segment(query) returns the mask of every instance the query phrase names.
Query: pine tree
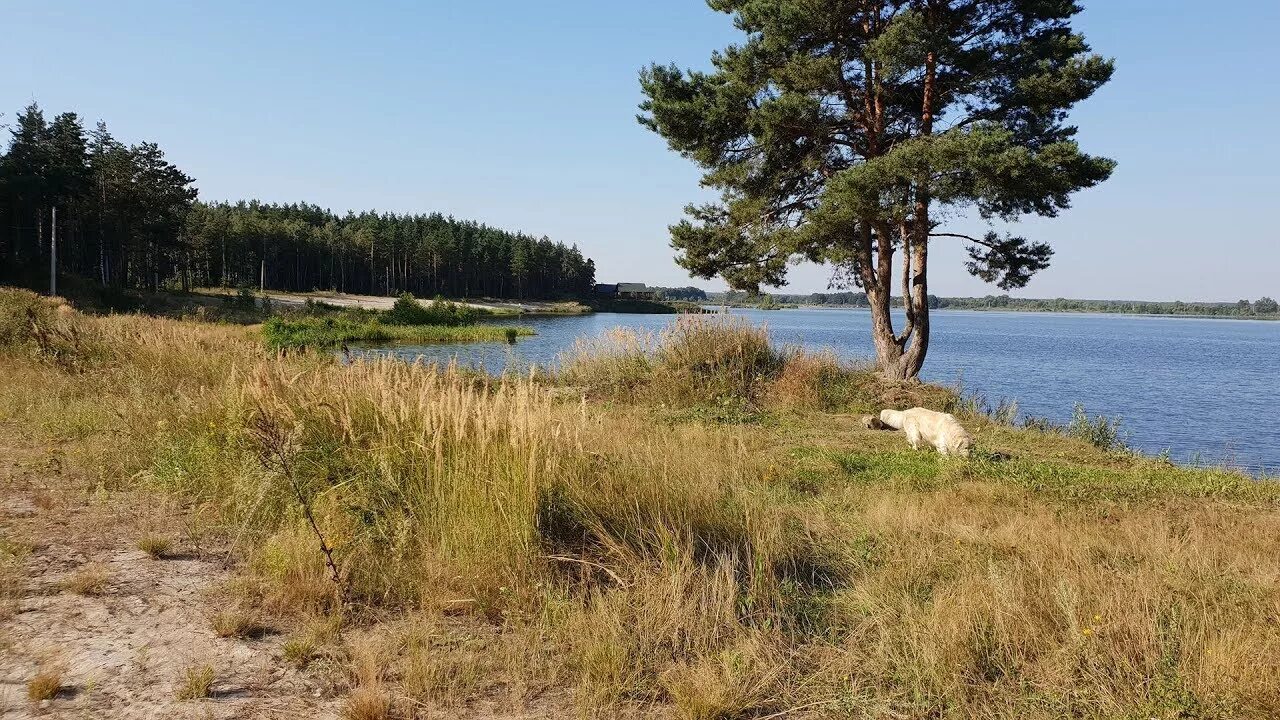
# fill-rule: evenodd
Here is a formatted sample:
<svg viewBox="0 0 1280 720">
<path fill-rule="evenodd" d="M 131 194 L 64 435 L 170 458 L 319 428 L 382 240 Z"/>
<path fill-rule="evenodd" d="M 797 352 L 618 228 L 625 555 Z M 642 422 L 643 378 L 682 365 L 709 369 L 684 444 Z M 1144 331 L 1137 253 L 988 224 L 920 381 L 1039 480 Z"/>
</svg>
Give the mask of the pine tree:
<svg viewBox="0 0 1280 720">
<path fill-rule="evenodd" d="M 1070 194 L 1106 180 L 1115 164 L 1080 151 L 1066 112 L 1110 79 L 1113 63 L 1094 54 L 1069 22 L 1081 8 L 1066 0 L 709 0 L 712 8 L 730 14 L 747 39 L 712 56 L 713 71 L 702 72 L 655 64 L 642 72 L 641 123 L 663 136 L 672 148 L 704 168 L 703 184 L 721 191 L 721 202 L 687 207 L 688 218 L 670 228 L 680 264 L 702 278 L 720 275 L 734 287 L 749 290 L 784 283 L 788 263 L 800 258 L 833 264 L 839 276 L 866 291 L 872 312 L 873 337 L 882 371 L 891 378 L 915 378 L 923 365 L 929 341 L 928 250 L 934 239 L 970 241 L 968 271 L 1005 289 L 1024 286 L 1035 272 L 1049 265 L 1050 247 L 993 231 L 977 238 L 944 230 L 939 219 L 970 208 L 989 220 L 1013 220 L 1027 213 L 1051 217 L 1069 206 Z M 906 313 L 905 328 L 896 333 L 890 313 L 891 293 L 900 281 Z"/>
</svg>

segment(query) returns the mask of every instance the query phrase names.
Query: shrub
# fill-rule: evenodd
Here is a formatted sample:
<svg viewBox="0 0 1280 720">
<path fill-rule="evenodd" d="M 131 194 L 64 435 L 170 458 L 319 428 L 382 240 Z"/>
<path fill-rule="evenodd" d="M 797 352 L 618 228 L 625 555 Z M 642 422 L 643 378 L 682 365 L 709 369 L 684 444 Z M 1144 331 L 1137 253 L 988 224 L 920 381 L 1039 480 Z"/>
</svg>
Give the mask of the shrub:
<svg viewBox="0 0 1280 720">
<path fill-rule="evenodd" d="M 1097 447 L 1107 451 L 1124 449 L 1126 446 L 1121 437 L 1121 420 L 1117 418 L 1109 418 L 1099 415 L 1091 419 L 1082 404 L 1075 404 L 1073 416 L 1066 429 L 1068 435 L 1084 440 Z"/>
<path fill-rule="evenodd" d="M 425 306 L 408 293 L 403 293 L 395 302 L 391 310 L 386 311 L 383 318 L 387 323 L 397 325 L 428 325 L 459 326 L 473 324 L 481 313 L 475 308 L 446 301 L 438 296 L 429 304 Z"/>
<path fill-rule="evenodd" d="M 663 331 L 656 353 L 657 364 L 664 372 L 661 381 L 671 381 L 699 398 L 738 397 L 750 400 L 756 399 L 764 384 L 782 365 L 782 357 L 771 347 L 766 329 L 734 316 L 698 315 L 683 315 Z"/>
<path fill-rule="evenodd" d="M 230 300 L 237 306 L 245 309 L 257 307 L 257 294 L 251 289 L 246 287 L 242 287 L 237 290 L 235 297 Z"/>
</svg>

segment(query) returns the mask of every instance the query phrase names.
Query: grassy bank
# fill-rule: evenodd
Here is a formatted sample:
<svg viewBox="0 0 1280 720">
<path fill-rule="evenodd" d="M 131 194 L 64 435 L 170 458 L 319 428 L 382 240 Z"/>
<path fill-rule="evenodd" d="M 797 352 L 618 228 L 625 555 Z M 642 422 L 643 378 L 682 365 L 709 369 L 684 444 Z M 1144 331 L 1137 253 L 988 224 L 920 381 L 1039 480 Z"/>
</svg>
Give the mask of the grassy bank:
<svg viewBox="0 0 1280 720">
<path fill-rule="evenodd" d="M 932 386 L 883 385 L 871 371 L 832 358 L 774 349 L 760 330 L 722 318 L 684 317 L 658 336 L 623 333 L 579 344 L 556 377 L 486 378 L 390 361 L 340 363 L 320 354 L 276 355 L 244 328 L 132 316 L 87 317 L 24 293 L 2 292 L 0 307 L 0 422 L 67 447 L 67 460 L 87 472 L 86 498 L 128 487 L 183 501 L 201 535 L 229 538 L 240 575 L 229 607 L 286 627 L 294 651 L 344 669 L 332 681 L 354 717 L 420 716 L 480 704 L 566 703 L 568 713 L 611 718 L 627 712 L 703 720 L 739 718 L 1027 718 L 1270 717 L 1280 713 L 1280 540 L 1280 486 L 1223 470 L 1185 468 L 1100 447 L 1065 430 L 1012 428 Z M 900 435 L 864 429 L 857 414 L 917 404 L 956 411 L 979 442 L 973 460 L 909 451 Z"/>
<path fill-rule="evenodd" d="M 517 337 L 535 334 L 530 328 L 490 325 L 398 325 L 386 324 L 375 319 L 364 320 L 341 318 L 298 318 L 272 317 L 263 326 L 263 336 L 269 346 L 275 348 L 328 348 L 357 343 L 431 343 L 487 341 L 492 342 L 514 342 Z"/>
<path fill-rule="evenodd" d="M 462 305 L 437 299 L 429 303 L 420 302 L 407 293 L 396 300 L 392 309 L 382 311 L 354 308 L 340 309 L 320 302 L 308 301 L 301 310 L 269 318 L 263 325 L 263 336 L 268 346 L 274 349 L 329 348 L 356 343 L 382 343 L 405 342 L 432 343 L 494 341 L 516 342 L 517 337 L 535 334 L 530 328 L 475 324 L 477 320 L 497 314 L 490 310 Z"/>
</svg>

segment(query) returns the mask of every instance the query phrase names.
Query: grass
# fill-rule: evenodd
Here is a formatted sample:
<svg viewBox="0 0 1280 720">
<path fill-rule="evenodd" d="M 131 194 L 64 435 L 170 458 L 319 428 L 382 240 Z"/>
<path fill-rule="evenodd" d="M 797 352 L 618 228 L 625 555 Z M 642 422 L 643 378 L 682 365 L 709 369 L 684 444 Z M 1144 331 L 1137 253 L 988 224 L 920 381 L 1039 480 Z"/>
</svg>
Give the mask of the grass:
<svg viewBox="0 0 1280 720">
<path fill-rule="evenodd" d="M 213 666 L 206 664 L 188 666 L 182 670 L 177 679 L 174 694 L 176 700 L 195 700 L 210 697 L 215 676 Z"/>
<path fill-rule="evenodd" d="M 110 577 L 106 569 L 98 565 L 88 565 L 77 570 L 69 577 L 63 581 L 62 586 L 63 590 L 79 595 L 88 596 L 98 596 L 104 594 L 108 588 Z"/>
<path fill-rule="evenodd" d="M 59 669 L 45 668 L 38 672 L 27 683 L 27 696 L 30 701 L 37 702 L 54 699 L 61 690 L 63 682 L 63 675 Z"/>
<path fill-rule="evenodd" d="M 326 348 L 358 343 L 400 343 L 501 342 L 513 342 L 516 337 L 532 335 L 533 331 L 529 328 L 492 325 L 403 325 L 385 324 L 375 319 L 364 321 L 325 317 L 317 318 L 311 317 L 287 318 L 278 316 L 270 319 L 263 325 L 263 335 L 268 346 L 275 349 Z"/>
<path fill-rule="evenodd" d="M 230 638 L 251 639 L 273 632 L 270 628 L 266 626 L 252 613 L 240 608 L 235 607 L 216 613 L 211 619 L 210 624 L 216 636 L 222 638 Z"/>
<path fill-rule="evenodd" d="M 491 310 L 445 301 L 439 298 L 425 304 L 406 293 L 396 300 L 391 310 L 383 311 L 355 308 L 341 309 L 309 299 L 301 310 L 276 315 L 268 319 L 263 326 L 263 337 L 270 349 L 332 348 L 355 343 L 382 343 L 515 342 L 518 336 L 533 335 L 532 329 L 512 326 L 476 325 L 477 319 L 502 314 Z"/>
<path fill-rule="evenodd" d="M 171 553 L 173 547 L 173 543 L 171 539 L 163 536 L 150 534 L 142 537 L 138 540 L 137 547 L 153 559 L 163 559 Z"/>
<path fill-rule="evenodd" d="M 654 337 L 624 333 L 578 346 L 556 376 L 487 378 L 384 360 L 341 363 L 317 354 L 276 355 L 244 329 L 135 316 L 94 318 L 60 310 L 26 294 L 0 292 L 0 315 L 35 304 L 43 339 L 2 318 L 0 418 L 69 443 L 106 489 L 142 485 L 199 509 L 236 542 L 246 604 L 287 624 L 333 623 L 324 640 L 299 630 L 284 654 L 294 664 L 328 646 L 352 668 L 347 717 L 387 717 L 406 700 L 429 707 L 504 696 L 517 703 L 558 689 L 573 696 L 583 714 L 620 714 L 625 708 L 657 706 L 684 718 L 817 717 L 1266 717 L 1280 714 L 1278 602 L 1280 485 L 1220 469 L 1178 467 L 1113 448 L 1107 429 L 1019 428 L 968 408 L 950 391 L 918 385 L 886 385 L 868 368 L 771 346 L 760 330 L 713 316 L 686 317 Z M 857 415 L 912 404 L 956 411 L 979 444 L 970 460 L 910 451 L 899 434 L 864 429 Z M 326 564 L 317 535 L 332 549 L 338 583 Z"/>
<path fill-rule="evenodd" d="M 26 557 L 29 553 L 29 547 L 12 541 L 0 534 L 0 621 L 8 620 L 16 612 L 19 601 L 25 588 L 27 576 L 25 565 Z"/>
<path fill-rule="evenodd" d="M 299 669 L 303 669 L 315 658 L 317 651 L 315 644 L 309 637 L 295 637 L 285 641 L 281 648 L 283 659 L 290 664 Z"/>
</svg>

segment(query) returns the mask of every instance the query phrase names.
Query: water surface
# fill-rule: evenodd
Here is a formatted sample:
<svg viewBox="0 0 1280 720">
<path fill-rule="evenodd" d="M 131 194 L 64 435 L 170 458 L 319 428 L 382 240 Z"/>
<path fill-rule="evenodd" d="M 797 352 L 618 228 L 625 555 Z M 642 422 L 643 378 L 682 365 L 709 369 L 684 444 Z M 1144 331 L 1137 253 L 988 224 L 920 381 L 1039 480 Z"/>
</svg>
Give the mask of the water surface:
<svg viewBox="0 0 1280 720">
<path fill-rule="evenodd" d="M 1255 472 L 1280 472 L 1280 399 L 1280 322 L 1089 314 L 964 311 L 935 311 L 932 315 L 932 337 L 923 379 L 946 384 L 962 383 L 965 390 L 991 400 L 1015 399 L 1023 414 L 1066 422 L 1079 402 L 1089 413 L 1121 418 L 1128 444 L 1150 454 L 1166 450 L 1179 462 L 1227 463 Z M 514 346 L 492 343 L 393 347 L 376 350 L 407 359 L 458 363 L 495 372 L 551 364 L 580 337 L 598 335 L 618 326 L 658 331 L 674 319 L 671 315 L 602 314 L 521 319 L 517 323 L 535 328 L 539 335 L 522 338 Z M 846 358 L 873 358 L 869 312 L 864 310 L 806 308 L 774 311 L 736 310 L 732 311 L 768 328 L 775 343 L 831 350 Z"/>
</svg>

